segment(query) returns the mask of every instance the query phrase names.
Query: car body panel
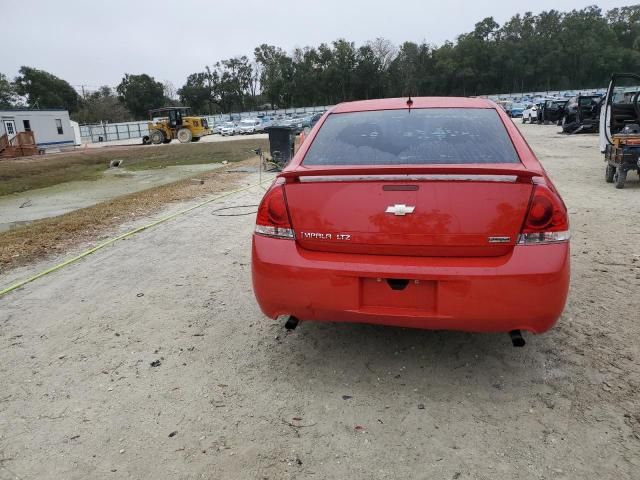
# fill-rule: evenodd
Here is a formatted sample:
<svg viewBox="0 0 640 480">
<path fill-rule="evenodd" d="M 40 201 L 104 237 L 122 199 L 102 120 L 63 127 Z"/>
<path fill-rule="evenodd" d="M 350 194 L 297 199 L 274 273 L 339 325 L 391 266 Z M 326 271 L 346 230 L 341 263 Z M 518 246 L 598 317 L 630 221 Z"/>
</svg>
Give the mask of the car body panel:
<svg viewBox="0 0 640 480">
<path fill-rule="evenodd" d="M 531 195 L 532 184 L 502 181 L 499 177 L 492 179 L 480 176 L 456 182 L 417 177 L 410 181 L 377 180 L 359 181 L 334 180 L 315 182 L 300 182 L 287 184 L 285 188 L 291 219 L 299 234 L 298 241 L 303 248 L 326 251 L 379 254 L 426 256 L 493 256 L 506 254 L 513 248 L 523 222 Z M 414 209 L 409 216 L 390 214 L 385 211 L 395 205 L 409 205 Z M 490 243 L 492 236 L 506 239 L 499 243 Z M 340 240 L 348 234 L 348 241 Z M 309 233 L 319 233 L 322 235 L 305 235 Z"/>
</svg>

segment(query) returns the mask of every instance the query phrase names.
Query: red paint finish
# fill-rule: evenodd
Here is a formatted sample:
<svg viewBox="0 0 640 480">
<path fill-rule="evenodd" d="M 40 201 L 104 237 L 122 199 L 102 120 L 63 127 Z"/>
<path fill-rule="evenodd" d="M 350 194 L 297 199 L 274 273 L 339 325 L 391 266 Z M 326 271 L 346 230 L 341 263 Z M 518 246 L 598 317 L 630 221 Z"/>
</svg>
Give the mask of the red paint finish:
<svg viewBox="0 0 640 480">
<path fill-rule="evenodd" d="M 384 186 L 399 183 L 371 181 L 367 182 L 328 182 L 287 184 L 285 188 L 292 222 L 296 230 L 299 246 L 311 250 L 392 255 L 433 256 L 492 256 L 505 255 L 512 250 L 523 223 L 533 188 L 532 184 L 476 181 L 422 181 L 409 183 L 418 187 L 415 191 L 387 191 Z M 411 216 L 397 216 L 385 213 L 386 207 L 397 204 L 416 206 Z M 321 232 L 331 234 L 331 239 L 306 238 L 307 232 Z M 486 240 L 491 236 L 510 237 L 509 241 L 502 244 L 491 244 Z M 351 236 L 348 241 L 338 239 L 340 234 Z"/>
<path fill-rule="evenodd" d="M 429 329 L 450 329 L 480 332 L 498 332 L 519 329 L 541 334 L 556 322 L 564 307 L 569 283 L 569 243 L 531 246 L 516 246 L 510 254 L 500 257 L 464 258 L 388 256 L 318 252 L 304 250 L 293 241 L 268 238 L 255 235 L 253 241 L 252 260 L 254 293 L 263 312 L 271 319 L 282 315 L 293 315 L 303 320 L 357 322 Z M 399 278 L 410 279 L 406 289 L 397 291 L 391 289 L 385 279 L 378 283 L 378 279 Z M 407 302 L 407 296 L 413 299 L 420 298 L 414 305 Z"/>
<path fill-rule="evenodd" d="M 415 98 L 412 108 L 484 108 L 497 110 L 518 154 L 521 164 L 303 166 L 303 157 L 329 114 L 357 111 L 406 109 L 406 98 L 355 102 L 338 105 L 321 119 L 263 201 L 253 239 L 252 266 L 254 293 L 263 312 L 270 318 L 291 314 L 302 320 L 358 322 L 420 328 L 494 332 L 518 329 L 541 333 L 549 329 L 562 314 L 569 286 L 569 263 L 568 222 L 566 208 L 544 170 L 510 119 L 494 103 L 481 99 L 451 98 Z M 404 216 L 386 212 L 388 206 L 414 206 L 413 212 Z M 295 239 L 273 236 L 271 232 L 295 232 Z"/>
</svg>

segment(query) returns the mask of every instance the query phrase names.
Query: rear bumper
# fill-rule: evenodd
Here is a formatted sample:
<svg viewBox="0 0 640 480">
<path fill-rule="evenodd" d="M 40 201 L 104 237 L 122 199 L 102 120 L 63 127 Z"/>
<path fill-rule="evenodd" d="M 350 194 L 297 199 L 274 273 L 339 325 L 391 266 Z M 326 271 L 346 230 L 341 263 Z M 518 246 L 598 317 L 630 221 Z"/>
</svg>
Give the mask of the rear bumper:
<svg viewBox="0 0 640 480">
<path fill-rule="evenodd" d="M 274 319 L 281 315 L 292 315 L 302 320 L 335 321 L 380 324 L 427 329 L 502 332 L 517 329 L 541 333 L 552 327 L 563 312 L 569 285 L 569 244 L 516 246 L 511 254 L 503 257 L 473 258 L 400 257 L 328 253 L 303 250 L 294 241 L 277 239 L 254 235 L 252 251 L 252 276 L 255 296 L 264 314 Z M 410 280 L 404 290 L 392 290 L 387 282 L 389 278 Z"/>
</svg>

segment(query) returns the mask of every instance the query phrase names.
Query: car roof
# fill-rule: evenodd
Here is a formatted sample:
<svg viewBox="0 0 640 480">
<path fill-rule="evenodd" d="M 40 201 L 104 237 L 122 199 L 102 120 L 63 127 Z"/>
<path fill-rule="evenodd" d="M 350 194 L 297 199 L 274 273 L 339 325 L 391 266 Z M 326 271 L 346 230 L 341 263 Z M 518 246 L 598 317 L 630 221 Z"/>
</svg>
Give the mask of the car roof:
<svg viewBox="0 0 640 480">
<path fill-rule="evenodd" d="M 412 97 L 412 109 L 429 108 L 479 108 L 496 109 L 496 104 L 488 99 L 480 98 L 457 97 Z M 331 111 L 331 113 L 342 113 L 379 110 L 406 109 L 409 97 L 402 97 L 400 98 L 388 98 L 382 99 L 347 102 L 336 105 Z"/>
</svg>

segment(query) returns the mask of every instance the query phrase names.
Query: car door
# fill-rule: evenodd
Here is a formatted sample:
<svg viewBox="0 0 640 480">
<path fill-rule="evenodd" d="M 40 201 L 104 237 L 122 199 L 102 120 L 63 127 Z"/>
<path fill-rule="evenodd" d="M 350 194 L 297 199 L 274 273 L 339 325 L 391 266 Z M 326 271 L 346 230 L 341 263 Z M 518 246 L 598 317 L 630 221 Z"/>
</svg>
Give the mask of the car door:
<svg viewBox="0 0 640 480">
<path fill-rule="evenodd" d="M 638 103 L 640 94 L 640 76 L 633 74 L 614 74 L 611 79 L 607 92 L 600 111 L 600 148 L 603 153 L 608 144 L 612 144 L 612 136 L 622 130 L 626 124 L 635 123 L 640 123 L 640 108 Z"/>
</svg>

